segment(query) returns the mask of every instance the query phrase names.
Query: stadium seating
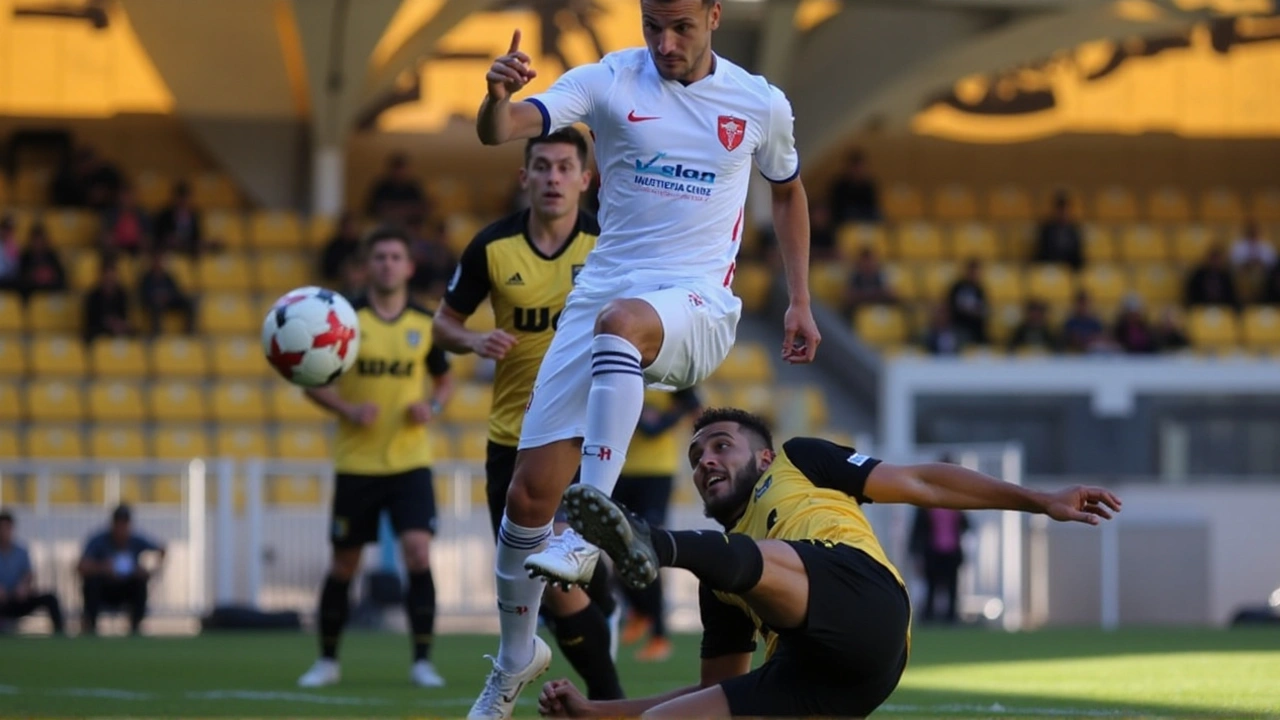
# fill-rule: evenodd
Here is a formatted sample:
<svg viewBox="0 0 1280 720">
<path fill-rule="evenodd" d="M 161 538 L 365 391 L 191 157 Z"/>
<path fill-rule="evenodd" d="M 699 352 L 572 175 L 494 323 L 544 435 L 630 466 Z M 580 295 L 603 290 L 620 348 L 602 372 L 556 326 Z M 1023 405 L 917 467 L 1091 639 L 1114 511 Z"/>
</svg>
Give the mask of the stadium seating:
<svg viewBox="0 0 1280 720">
<path fill-rule="evenodd" d="M 151 345 L 151 366 L 156 377 L 173 378 L 194 378 L 206 376 L 210 370 L 203 341 L 191 338 L 168 336 L 156 339 Z"/>
<path fill-rule="evenodd" d="M 0 332 L 20 332 L 25 330 L 25 313 L 19 294 L 5 291 L 0 291 Z"/>
<path fill-rule="evenodd" d="M 17 423 L 23 419 L 23 406 L 17 385 L 8 381 L 0 383 L 0 423 Z M 9 376 L 4 373 L 5 378 Z"/>
<path fill-rule="evenodd" d="M 224 423 L 244 423 L 259 422 L 267 416 L 267 407 L 263 397 L 261 384 L 241 381 L 225 380 L 218 383 L 213 390 L 211 407 L 213 420 Z"/>
<path fill-rule="evenodd" d="M 173 423 L 192 422 L 204 422 L 209 418 L 203 385 L 198 382 L 178 379 L 166 379 L 153 382 L 148 399 L 148 410 L 151 417 L 164 428 Z"/>
<path fill-rule="evenodd" d="M 141 422 L 147 419 L 147 407 L 144 402 L 142 391 L 137 384 L 112 380 L 103 380 L 91 384 L 88 394 L 88 415 L 94 422 L 117 424 L 115 423 Z"/>
<path fill-rule="evenodd" d="M 1188 325 L 1188 336 L 1194 348 L 1217 351 L 1228 350 L 1239 344 L 1240 336 L 1237 319 L 1233 311 L 1228 308 L 1212 307 L 1194 308 L 1190 313 Z"/>
<path fill-rule="evenodd" d="M 0 334 L 0 376 L 7 378 L 16 378 L 25 376 L 27 372 L 27 353 L 23 336 L 16 334 Z"/>
<path fill-rule="evenodd" d="M 27 329 L 40 334 L 54 333 L 75 334 L 82 330 L 81 316 L 81 305 L 78 299 L 69 294 L 57 293 L 40 293 L 33 296 L 27 306 Z"/>
<path fill-rule="evenodd" d="M 34 422 L 81 422 L 85 416 L 85 409 L 81 389 L 77 382 L 58 379 L 52 380 L 37 380 L 26 387 L 26 418 Z"/>
<path fill-rule="evenodd" d="M 215 377 L 249 379 L 261 379 L 272 373 L 270 366 L 263 362 L 261 340 L 256 337 L 247 337 L 230 336 L 212 338 L 212 373 Z"/>
<path fill-rule="evenodd" d="M 148 361 L 146 348 L 141 341 L 121 338 L 100 338 L 93 343 L 90 350 L 90 362 L 95 378 L 122 378 L 129 379 L 145 377 L 148 373 Z"/>
<path fill-rule="evenodd" d="M 1280 311 L 1272 307 L 1254 307 L 1246 310 L 1244 315 L 1241 329 L 1245 346 L 1252 350 L 1273 353 L 1280 351 Z"/>
</svg>

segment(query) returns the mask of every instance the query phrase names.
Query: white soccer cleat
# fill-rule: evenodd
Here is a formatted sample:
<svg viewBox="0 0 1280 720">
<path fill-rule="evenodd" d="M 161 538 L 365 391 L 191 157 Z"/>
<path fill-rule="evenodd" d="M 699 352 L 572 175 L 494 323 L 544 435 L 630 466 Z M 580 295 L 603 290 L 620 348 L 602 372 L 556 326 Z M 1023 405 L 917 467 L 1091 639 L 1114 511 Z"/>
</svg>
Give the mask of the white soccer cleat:
<svg viewBox="0 0 1280 720">
<path fill-rule="evenodd" d="M 438 673 L 431 662 L 424 660 L 414 661 L 410 671 L 410 678 L 412 683 L 418 687 L 429 688 L 439 688 L 445 686 L 445 681 Z"/>
<path fill-rule="evenodd" d="M 573 585 L 585 586 L 589 584 L 600 556 L 600 549 L 584 539 L 570 527 L 560 535 L 552 537 L 544 550 L 529 556 L 523 566 L 529 571 L 530 577 L 544 577 L 550 582 L 565 589 Z"/>
<path fill-rule="evenodd" d="M 519 672 L 509 673 L 501 669 L 493 657 L 485 656 L 493 662 L 493 669 L 486 679 L 483 690 L 468 714 L 468 720 L 506 720 L 512 716 L 513 709 L 522 691 L 535 680 L 549 669 L 552 657 L 551 649 L 540 637 L 534 636 L 534 655 L 529 664 Z"/>
<path fill-rule="evenodd" d="M 309 670 L 298 679 L 298 686 L 305 688 L 318 688 L 335 684 L 341 679 L 338 661 L 322 658 L 314 663 Z"/>
</svg>

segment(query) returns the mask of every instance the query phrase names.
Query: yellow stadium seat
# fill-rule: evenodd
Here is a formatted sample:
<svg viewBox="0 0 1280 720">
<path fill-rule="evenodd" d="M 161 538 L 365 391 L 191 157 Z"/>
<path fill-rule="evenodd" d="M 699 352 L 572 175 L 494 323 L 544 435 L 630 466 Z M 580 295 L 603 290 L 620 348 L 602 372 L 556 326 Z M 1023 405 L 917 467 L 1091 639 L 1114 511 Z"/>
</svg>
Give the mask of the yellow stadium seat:
<svg viewBox="0 0 1280 720">
<path fill-rule="evenodd" d="M 300 221 L 296 213 L 289 211 L 259 211 L 252 214 L 250 221 L 250 235 L 254 246 L 259 249 L 300 249 L 303 245 L 303 233 Z"/>
<path fill-rule="evenodd" d="M 731 391 L 731 401 L 733 406 L 761 416 L 772 421 L 776 421 L 778 417 L 778 407 L 775 396 L 775 389 L 769 386 L 750 383 L 742 385 L 734 385 Z"/>
<path fill-rule="evenodd" d="M 822 388 L 808 384 L 803 391 L 803 401 L 805 408 L 805 420 L 808 431 L 813 432 L 822 427 L 826 426 L 829 420 L 829 413 L 826 396 Z"/>
<path fill-rule="evenodd" d="M 142 391 L 137 384 L 110 380 L 94 382 L 90 387 L 88 395 L 89 415 L 94 421 L 111 423 L 128 422 L 141 422 L 148 419 Z"/>
<path fill-rule="evenodd" d="M 163 209 L 172 199 L 173 182 L 166 174 L 151 170 L 145 170 L 134 174 L 134 190 L 139 204 L 144 208 L 153 212 Z"/>
<path fill-rule="evenodd" d="M 79 422 L 85 417 L 85 408 L 79 384 L 62 380 L 38 380 L 27 387 L 26 415 L 34 422 Z"/>
<path fill-rule="evenodd" d="M 42 218 L 52 243 L 59 248 L 89 247 L 96 243 L 100 226 L 99 218 L 93 213 L 86 211 L 64 209 L 48 213 Z"/>
<path fill-rule="evenodd" d="M 0 335 L 0 377 L 9 378 L 21 378 L 27 374 L 27 351 L 20 335 L 12 335 Z"/>
<path fill-rule="evenodd" d="M 1187 328 L 1189 340 L 1195 349 L 1226 349 L 1239 344 L 1240 337 L 1239 324 L 1236 316 L 1229 308 L 1213 307 L 1192 308 L 1189 316 Z"/>
<path fill-rule="evenodd" d="M 43 205 L 48 201 L 48 194 L 53 175 L 51 168 L 47 167 L 20 167 L 17 172 L 16 181 L 11 188 L 13 199 L 17 205 L 36 207 Z"/>
<path fill-rule="evenodd" d="M 887 263 L 881 267 L 886 285 L 898 300 L 905 301 L 912 301 L 919 299 L 921 291 L 918 275 L 913 266 L 905 265 L 898 263 Z"/>
<path fill-rule="evenodd" d="M 261 384 L 256 382 L 222 381 L 214 388 L 212 396 L 212 420 L 219 422 L 264 422 L 269 415 L 263 395 Z"/>
<path fill-rule="evenodd" d="M 303 505 L 314 506 L 322 502 L 322 491 L 320 479 L 312 476 L 303 476 L 299 477 L 271 477 L 266 480 L 266 502 L 276 505 Z"/>
<path fill-rule="evenodd" d="M 1244 204 L 1239 196 L 1233 189 L 1225 187 L 1216 187 L 1208 190 L 1200 197 L 1199 218 L 1204 223 L 1237 224 L 1243 221 L 1245 217 Z"/>
<path fill-rule="evenodd" d="M 92 343 L 90 356 L 94 375 L 100 378 L 141 378 L 148 373 L 147 352 L 140 341 L 121 338 L 99 338 Z"/>
<path fill-rule="evenodd" d="M 165 258 L 164 263 L 166 269 L 172 276 L 179 288 L 185 291 L 194 291 L 198 286 L 196 263 L 188 256 L 170 255 Z M 145 267 L 139 270 L 139 279 L 145 271 Z"/>
<path fill-rule="evenodd" d="M 1173 261 L 1185 267 L 1197 265 L 1205 260 L 1211 246 L 1217 241 L 1225 240 L 1213 228 L 1202 225 L 1182 225 L 1175 231 L 1173 246 Z"/>
<path fill-rule="evenodd" d="M 73 426 L 57 425 L 48 425 L 30 428 L 26 435 L 26 457 L 33 459 L 79 459 L 85 456 L 83 443 L 79 429 Z"/>
<path fill-rule="evenodd" d="M 29 303 L 27 310 L 28 326 L 30 330 L 39 333 L 77 333 L 81 331 L 81 299 L 70 293 L 40 293 L 33 296 Z"/>
<path fill-rule="evenodd" d="M 747 264 L 736 268 L 735 274 L 732 284 L 733 292 L 741 298 L 745 312 L 760 312 L 766 304 L 772 280 L 772 273 L 768 267 L 762 264 Z"/>
<path fill-rule="evenodd" d="M 270 381 L 270 406 L 273 420 L 284 422 L 315 422 L 330 419 L 330 415 L 306 397 L 302 388 L 292 385 L 281 379 Z"/>
<path fill-rule="evenodd" d="M 1074 278 L 1070 271 L 1059 265 L 1041 265 L 1029 269 L 1027 279 L 1027 297 L 1040 300 L 1050 305 L 1064 305 L 1072 302 L 1075 294 L 1075 285 Z"/>
<path fill-rule="evenodd" d="M 897 251 L 894 256 L 901 260 L 912 262 L 930 262 L 942 260 L 944 255 L 941 233 L 935 225 L 922 221 L 917 221 L 899 225 L 895 244 Z"/>
<path fill-rule="evenodd" d="M 985 261 L 993 261 L 999 258 L 999 248 L 995 231 L 991 226 L 984 223 L 970 222 L 953 227 L 951 234 L 951 258 L 961 262 L 976 258 Z"/>
<path fill-rule="evenodd" d="M 448 359 L 450 366 L 450 373 L 456 381 L 468 381 L 476 378 L 476 373 L 480 358 L 473 353 L 461 354 L 448 353 Z"/>
<path fill-rule="evenodd" d="M 218 292 L 241 293 L 249 292 L 252 286 L 251 279 L 251 264 L 244 255 L 237 253 L 224 253 L 202 258 L 196 268 L 197 284 L 202 292 Z"/>
<path fill-rule="evenodd" d="M 0 382 L 0 422 L 8 423 L 21 421 L 23 417 L 23 407 L 17 385 L 6 382 Z"/>
<path fill-rule="evenodd" d="M 229 248 L 242 248 L 245 244 L 245 233 L 243 220 L 237 213 L 221 211 L 211 211 L 202 214 L 202 236 L 205 241 L 224 245 Z"/>
<path fill-rule="evenodd" d="M 151 417 L 158 423 L 163 425 L 175 422 L 205 422 L 208 418 L 208 410 L 203 387 L 197 382 L 167 378 L 151 384 L 148 406 Z"/>
<path fill-rule="evenodd" d="M 810 265 L 810 289 L 814 298 L 833 307 L 840 307 L 843 303 L 848 284 L 850 270 L 845 265 L 837 263 L 823 263 Z"/>
<path fill-rule="evenodd" d="M 470 462 L 483 462 L 486 458 L 487 453 L 488 431 L 485 426 L 466 427 L 459 435 L 456 444 L 458 459 Z"/>
<path fill-rule="evenodd" d="M 1016 266 L 1001 264 L 992 264 L 983 266 L 981 277 L 988 303 L 992 304 L 1005 303 L 1020 303 L 1025 295 L 1025 289 L 1021 269 Z"/>
<path fill-rule="evenodd" d="M 1251 214 L 1253 219 L 1261 223 L 1275 223 L 1280 222 L 1280 187 L 1268 187 L 1257 190 L 1253 195 L 1251 202 Z"/>
<path fill-rule="evenodd" d="M 740 343 L 735 344 L 714 374 L 715 381 L 734 384 L 744 382 L 755 382 L 768 383 L 774 380 L 773 366 L 769 356 L 764 347 L 758 343 Z"/>
<path fill-rule="evenodd" d="M 1125 227 L 1121 234 L 1121 258 L 1126 262 L 1135 264 L 1142 263 L 1167 262 L 1169 258 L 1169 250 L 1166 238 L 1160 230 L 1149 225 L 1137 224 Z"/>
<path fill-rule="evenodd" d="M 1242 328 L 1243 341 L 1246 347 L 1255 351 L 1265 351 L 1273 353 L 1280 349 L 1280 311 L 1273 307 L 1259 306 L 1246 309 L 1243 317 Z"/>
<path fill-rule="evenodd" d="M 1024 310 L 1023 306 L 1019 304 L 993 304 L 987 328 L 991 342 L 1000 348 L 1006 346 L 1014 331 L 1023 318 Z"/>
<path fill-rule="evenodd" d="M 987 197 L 987 214 L 990 219 L 996 221 L 1029 221 L 1035 219 L 1035 211 L 1030 194 L 1024 188 L 1013 185 L 1005 185 L 991 190 Z"/>
<path fill-rule="evenodd" d="M 288 424 L 279 431 L 277 438 L 277 452 L 280 458 L 288 460 L 326 460 L 331 458 L 331 442 L 325 426 L 315 423 Z"/>
<path fill-rule="evenodd" d="M 99 425 L 90 432 L 90 455 L 96 459 L 129 460 L 144 460 L 150 457 L 145 436 L 141 428 L 134 426 Z"/>
<path fill-rule="evenodd" d="M 331 240 L 337 230 L 337 218 L 330 216 L 312 216 L 307 223 L 307 244 L 313 248 L 321 248 Z"/>
<path fill-rule="evenodd" d="M 449 432 L 449 425 L 442 424 L 431 429 L 428 435 L 434 458 L 438 460 L 457 460 L 457 455 L 453 438 L 453 433 Z"/>
<path fill-rule="evenodd" d="M 281 295 L 292 289 L 311 284 L 313 279 L 311 258 L 295 252 L 276 252 L 260 255 L 252 267 L 254 286 L 260 291 L 274 297 Z"/>
<path fill-rule="evenodd" d="M 208 446 L 204 430 L 198 426 L 162 426 L 156 432 L 154 439 L 154 454 L 156 458 L 166 460 L 187 460 L 206 457 L 208 453 Z"/>
<path fill-rule="evenodd" d="M 151 365 L 156 378 L 193 378 L 206 376 L 209 371 L 209 365 L 205 345 L 202 341 L 192 338 L 176 336 L 172 337 L 161 337 L 153 341 L 151 348 Z"/>
<path fill-rule="evenodd" d="M 1087 224 L 1082 227 L 1083 255 L 1086 263 L 1108 263 L 1116 261 L 1118 257 L 1114 235 L 1111 227 L 1095 224 Z"/>
<path fill-rule="evenodd" d="M 955 282 L 960 276 L 960 269 L 956 263 L 947 262 L 929 264 L 923 268 L 920 299 L 932 302 L 936 302 L 944 300 Z"/>
<path fill-rule="evenodd" d="M 882 260 L 887 258 L 889 254 L 889 245 L 883 224 L 859 223 L 852 222 L 843 224 L 837 229 L 837 250 L 840 258 L 847 260 L 855 260 L 864 248 L 869 248 Z"/>
<path fill-rule="evenodd" d="M 242 459 L 247 458 L 267 458 L 271 456 L 266 427 L 258 425 L 237 424 L 224 424 L 219 427 L 214 436 L 214 454 L 219 457 Z"/>
<path fill-rule="evenodd" d="M 191 182 L 193 204 L 198 207 L 223 209 L 236 207 L 238 203 L 238 195 L 234 183 L 226 176 L 220 173 L 206 172 L 196 176 Z"/>
<path fill-rule="evenodd" d="M 182 481 L 180 477 L 167 476 L 155 477 L 152 484 L 152 499 L 156 504 L 177 505 L 182 504 L 184 494 Z"/>
<path fill-rule="evenodd" d="M 1093 217 L 1097 220 L 1103 222 L 1132 222 L 1138 219 L 1137 202 L 1132 192 L 1126 188 L 1119 186 L 1110 186 L 1100 190 L 1094 197 Z"/>
<path fill-rule="evenodd" d="M 937 190 L 933 199 L 933 216 L 944 221 L 959 221 L 970 220 L 978 216 L 978 202 L 973 190 L 963 185 L 951 184 Z"/>
<path fill-rule="evenodd" d="M 213 352 L 213 374 L 218 377 L 225 378 L 259 379 L 264 378 L 273 372 L 263 356 L 261 340 L 255 337 L 223 337 L 212 340 Z"/>
<path fill-rule="evenodd" d="M 1147 216 L 1150 221 L 1157 223 L 1181 223 L 1191 221 L 1191 205 L 1186 195 L 1181 189 L 1173 187 L 1163 187 L 1153 191 L 1147 198 Z"/>
<path fill-rule="evenodd" d="M 0 332 L 21 332 L 25 330 L 25 315 L 23 306 L 19 294 L 4 291 L 0 291 Z"/>
<path fill-rule="evenodd" d="M 1138 266 L 1134 270 L 1134 289 L 1142 298 L 1147 306 L 1154 308 L 1181 301 L 1183 292 L 1183 277 L 1166 264 L 1155 263 Z"/>
<path fill-rule="evenodd" d="M 267 307 L 259 307 L 242 293 L 220 293 L 203 296 L 199 303 L 199 326 L 203 331 L 216 334 L 251 334 L 260 332 Z"/>
<path fill-rule="evenodd" d="M 77 291 L 87 291 L 97 286 L 100 280 L 102 260 L 101 253 L 91 250 L 84 250 L 72 256 L 69 281 L 71 289 Z M 119 280 L 129 293 L 132 300 L 139 276 L 137 260 L 124 254 L 116 258 L 115 266 Z"/>
<path fill-rule="evenodd" d="M 924 204 L 920 194 L 916 189 L 903 183 L 894 183 L 885 190 L 881 199 L 882 211 L 886 219 L 895 221 L 921 218 L 924 214 Z"/>
<path fill-rule="evenodd" d="M 450 422 L 463 423 L 481 423 L 486 422 L 492 401 L 492 387 L 486 384 L 467 383 L 459 385 L 455 393 L 446 407 L 443 417 Z"/>
<path fill-rule="evenodd" d="M 1114 308 L 1122 302 L 1129 289 L 1129 279 L 1121 268 L 1111 265 L 1093 265 L 1084 269 L 1080 275 L 1080 288 L 1087 293 L 1092 303 L 1099 308 Z"/>
<path fill-rule="evenodd" d="M 13 459 L 18 458 L 21 454 L 18 435 L 16 431 L 12 428 L 0 427 L 0 459 Z M 4 500 L 9 501 L 6 496 Z"/>
<path fill-rule="evenodd" d="M 902 311 L 895 307 L 881 306 L 868 306 L 857 309 L 854 325 L 855 332 L 864 342 L 877 347 L 883 347 L 900 345 L 907 341 L 907 326 Z"/>
</svg>

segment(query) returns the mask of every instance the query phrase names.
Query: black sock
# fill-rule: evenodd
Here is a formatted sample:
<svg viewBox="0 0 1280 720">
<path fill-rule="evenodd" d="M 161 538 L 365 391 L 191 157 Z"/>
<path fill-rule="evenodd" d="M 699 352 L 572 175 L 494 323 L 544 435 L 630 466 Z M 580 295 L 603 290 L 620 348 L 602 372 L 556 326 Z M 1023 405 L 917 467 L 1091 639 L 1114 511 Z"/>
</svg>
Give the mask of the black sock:
<svg viewBox="0 0 1280 720">
<path fill-rule="evenodd" d="M 586 589 L 587 594 L 590 598 L 600 609 L 602 613 L 606 618 L 616 610 L 617 601 L 613 594 L 609 570 L 602 557 L 597 563 L 592 576 Z"/>
<path fill-rule="evenodd" d="M 433 576 L 430 569 L 423 571 L 409 574 L 408 591 L 406 597 L 406 608 L 413 638 L 413 658 L 415 662 L 428 659 L 434 628 L 436 596 Z"/>
<path fill-rule="evenodd" d="M 322 657 L 336 661 L 338 644 L 343 629 L 348 619 L 350 607 L 349 588 L 351 582 L 338 580 L 329 575 L 325 581 L 320 598 L 319 621 L 321 651 Z"/>
<path fill-rule="evenodd" d="M 660 565 L 688 569 L 711 589 L 734 594 L 746 593 L 758 583 L 763 573 L 763 557 L 756 542 L 748 536 L 737 533 L 728 534 L 710 531 L 676 531 L 654 530 L 651 537 Z"/>
<path fill-rule="evenodd" d="M 591 604 L 581 611 L 569 616 L 555 619 L 551 626 L 562 654 L 586 683 L 588 698 L 592 700 L 609 700 L 622 699 L 624 695 L 615 665 L 610 654 L 610 635 L 606 617 L 596 605 Z"/>
</svg>

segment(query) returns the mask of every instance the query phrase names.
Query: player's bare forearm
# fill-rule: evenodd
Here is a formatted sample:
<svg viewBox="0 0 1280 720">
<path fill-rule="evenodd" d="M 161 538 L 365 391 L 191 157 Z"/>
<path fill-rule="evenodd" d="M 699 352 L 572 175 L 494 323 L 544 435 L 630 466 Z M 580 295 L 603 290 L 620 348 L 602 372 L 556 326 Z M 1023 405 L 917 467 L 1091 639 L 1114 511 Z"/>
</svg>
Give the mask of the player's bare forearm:
<svg viewBox="0 0 1280 720">
<path fill-rule="evenodd" d="M 483 337 L 482 334 L 469 330 L 465 327 L 466 317 L 446 305 L 442 305 L 433 324 L 433 344 L 456 354 L 462 354 L 473 353 Z"/>
<path fill-rule="evenodd" d="M 798 178 L 787 183 L 772 183 L 772 214 L 775 232 L 778 240 L 786 276 L 789 298 L 792 305 L 807 307 L 810 303 L 809 283 L 810 229 L 807 196 L 802 181 Z"/>
<path fill-rule="evenodd" d="M 1047 506 L 1048 496 L 1044 493 L 1037 492 L 958 465 L 945 463 L 929 463 L 912 466 L 916 476 L 923 487 L 922 496 L 927 507 L 949 508 L 958 510 L 973 509 L 1010 510 L 1033 513 L 1042 513 Z"/>
<path fill-rule="evenodd" d="M 634 718 L 639 717 L 649 710 L 668 701 L 705 689 L 700 685 L 692 685 L 663 694 L 642 698 L 607 701 L 595 701 L 590 704 L 592 717 L 613 717 Z"/>
<path fill-rule="evenodd" d="M 306 396 L 319 407 L 339 417 L 345 417 L 351 414 L 351 405 L 343 400 L 336 389 L 332 387 L 322 387 L 320 388 L 310 388 L 305 391 Z"/>
<path fill-rule="evenodd" d="M 495 100 L 487 94 L 480 107 L 477 117 L 477 134 L 482 143 L 490 146 L 502 144 L 510 140 L 511 115 L 511 104 L 510 99 Z"/>
</svg>

